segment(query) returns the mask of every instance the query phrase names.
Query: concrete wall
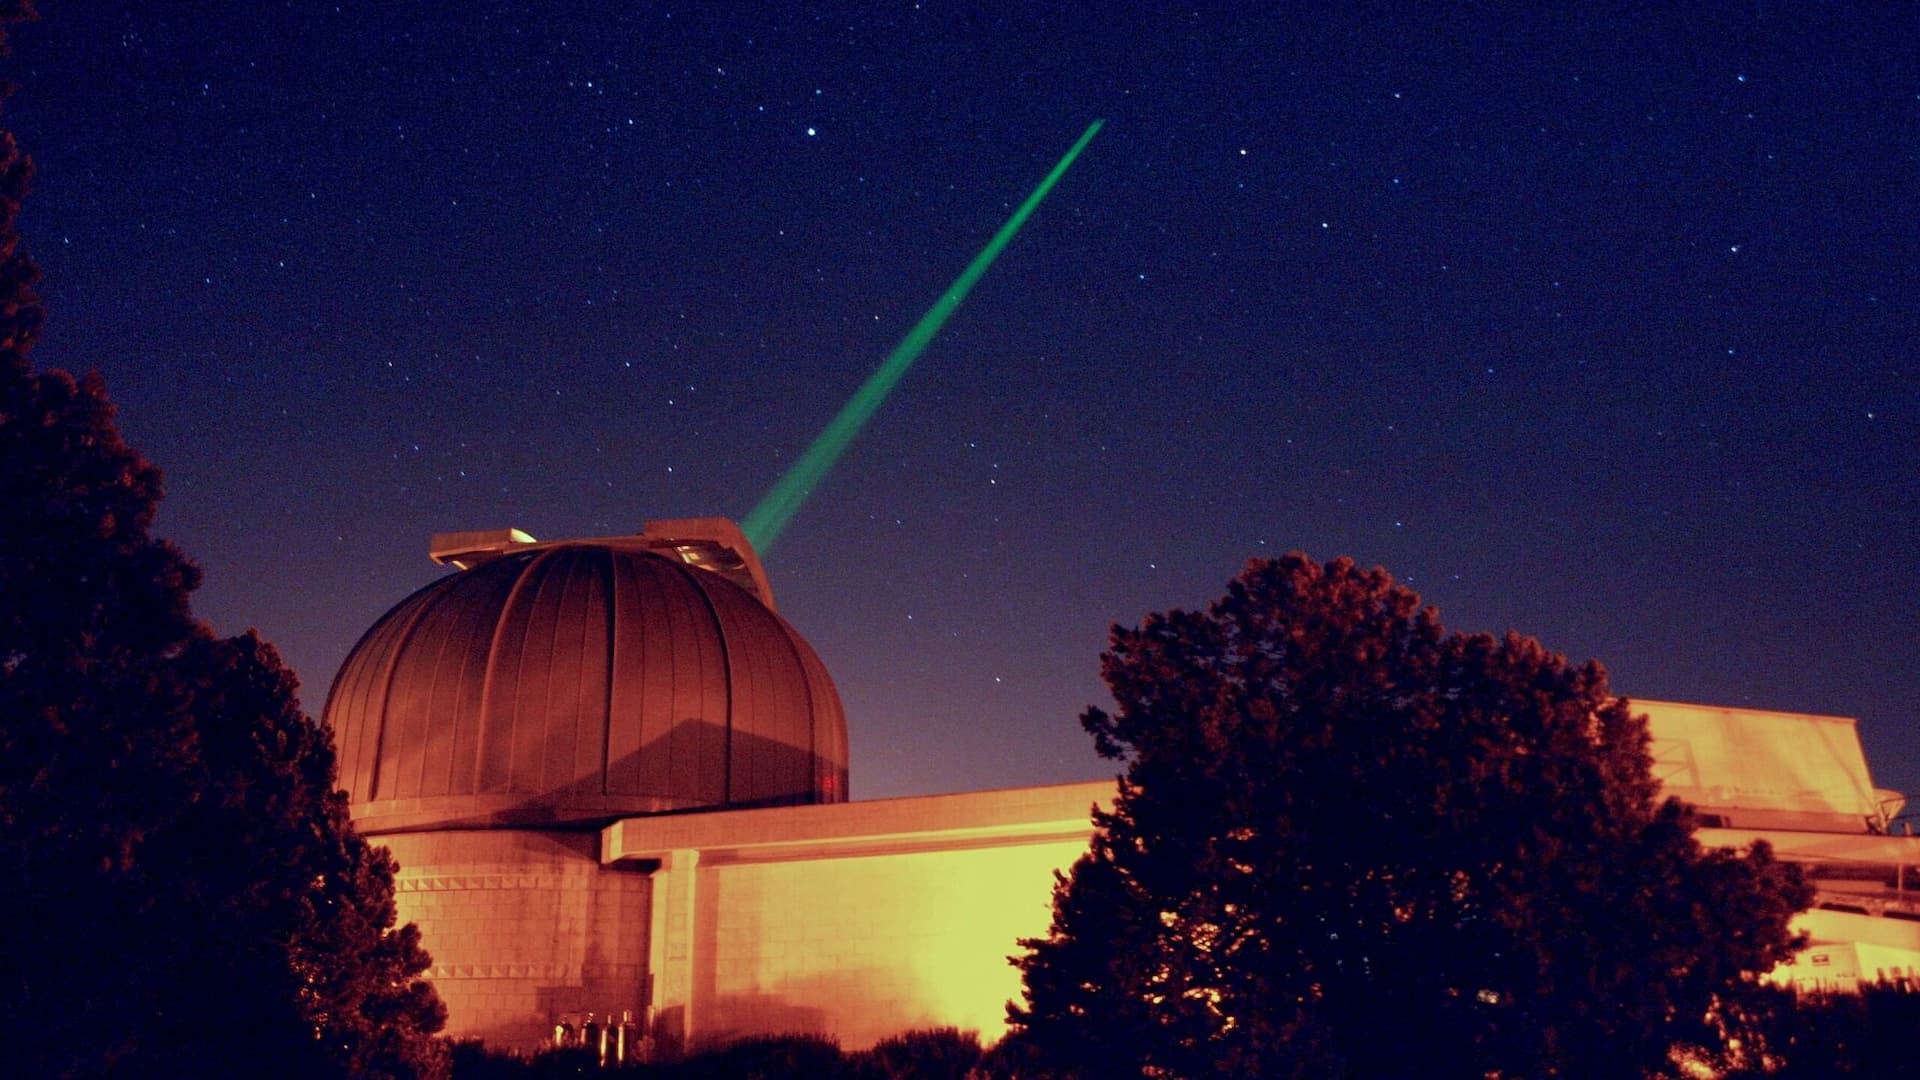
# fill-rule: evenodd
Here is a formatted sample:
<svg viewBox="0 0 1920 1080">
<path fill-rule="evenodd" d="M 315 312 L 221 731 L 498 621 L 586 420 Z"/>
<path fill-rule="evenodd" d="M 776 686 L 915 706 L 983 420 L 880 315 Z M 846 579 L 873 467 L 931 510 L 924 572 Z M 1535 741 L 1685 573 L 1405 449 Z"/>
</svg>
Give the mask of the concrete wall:
<svg viewBox="0 0 1920 1080">
<path fill-rule="evenodd" d="M 793 1031 L 832 1033 L 851 1049 L 914 1028 L 955 1026 L 996 1040 L 1004 1030 L 1004 1003 L 1020 994 L 1019 972 L 1007 962 L 1019 939 L 1045 933 L 1049 920 L 1051 871 L 1069 866 L 1086 848 L 1085 841 L 708 866 L 700 871 L 693 1005 L 697 1041 L 723 1041 L 748 1034 Z"/>
<path fill-rule="evenodd" d="M 605 831 L 601 856 L 609 866 L 638 865 L 653 868 L 654 1033 L 698 1046 L 758 1034 L 805 1032 L 829 1034 L 851 1049 L 915 1028 L 955 1026 L 993 1042 L 1004 1032 L 1005 1003 L 1020 993 L 1019 973 L 1007 962 L 1021 938 L 1044 934 L 1050 921 L 1052 872 L 1066 870 L 1087 849 L 1092 805 L 1112 799 L 1112 784 L 1103 782 L 830 805 L 627 819 Z"/>
<path fill-rule="evenodd" d="M 542 1045 L 549 1039 L 555 1017 L 588 1010 L 601 1015 L 629 1010 L 638 1018 L 645 1003 L 651 887 L 646 874 L 599 865 L 597 834 L 506 830 L 387 834 L 373 839 L 390 848 L 401 865 L 395 888 L 400 922 L 417 922 L 434 963 L 428 973 L 449 1009 L 448 1035 L 481 1038 L 499 1047 Z"/>
<path fill-rule="evenodd" d="M 507 829 L 384 834 L 375 838 L 400 860 L 396 897 L 401 922 L 417 922 L 435 962 L 428 973 L 449 1008 L 448 1034 L 526 1050 L 545 1044 L 564 1013 L 632 1014 L 666 1043 L 708 1044 L 750 1035 L 801 1032 L 830 1034 L 852 1049 L 913 1028 L 953 1025 L 994 1041 L 1004 1032 L 1004 1006 L 1020 989 L 1018 973 L 1007 961 L 1021 938 L 1045 933 L 1050 917 L 1052 871 L 1065 871 L 1087 846 L 1090 806 L 1112 798 L 1110 782 L 865 802 L 624 819 L 601 834 Z"/>
</svg>

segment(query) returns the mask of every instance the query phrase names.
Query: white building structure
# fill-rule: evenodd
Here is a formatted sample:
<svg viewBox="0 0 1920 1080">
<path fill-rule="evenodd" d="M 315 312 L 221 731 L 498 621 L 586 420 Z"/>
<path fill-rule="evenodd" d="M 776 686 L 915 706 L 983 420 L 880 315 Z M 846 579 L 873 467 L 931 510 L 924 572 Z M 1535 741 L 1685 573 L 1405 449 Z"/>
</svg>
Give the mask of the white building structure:
<svg viewBox="0 0 1920 1080">
<path fill-rule="evenodd" d="M 997 1039 L 1020 978 L 1006 958 L 1048 926 L 1053 878 L 1087 849 L 1090 807 L 1112 799 L 1111 781 L 847 803 L 846 724 L 827 669 L 776 611 L 757 556 L 729 521 L 653 521 L 637 536 L 542 544 L 517 531 L 436 536 L 434 557 L 461 570 L 409 596 L 371 628 L 342 667 L 326 706 L 358 828 L 397 856 L 399 919 L 419 923 L 453 1035 L 524 1049 L 550 1042 L 559 1024 L 695 1044 L 795 1030 L 832 1035 L 852 1049 L 909 1029 L 951 1025 Z M 1826 989 L 1920 977 L 1920 898 L 1906 888 L 1920 839 L 1886 834 L 1902 800 L 1873 786 L 1852 719 L 1638 701 L 1649 718 L 1658 779 L 1703 813 L 1702 844 L 1739 847 L 1761 837 L 1811 873 L 1818 899 L 1798 921 L 1812 945 L 1776 977 Z"/>
</svg>

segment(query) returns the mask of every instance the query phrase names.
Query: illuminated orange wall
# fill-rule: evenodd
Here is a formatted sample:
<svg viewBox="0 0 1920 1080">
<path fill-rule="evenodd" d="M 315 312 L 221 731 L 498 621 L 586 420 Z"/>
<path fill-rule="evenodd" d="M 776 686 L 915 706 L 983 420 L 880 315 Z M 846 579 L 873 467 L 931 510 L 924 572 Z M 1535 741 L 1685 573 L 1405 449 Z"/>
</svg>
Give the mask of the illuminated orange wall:
<svg viewBox="0 0 1920 1080">
<path fill-rule="evenodd" d="M 1087 847 L 1091 806 L 1111 800 L 1114 785 L 1102 782 L 829 805 L 626 819 L 605 830 L 600 857 L 609 865 L 653 867 L 652 954 L 656 1031 L 700 1045 L 762 1033 L 811 1032 L 830 1034 L 852 1049 L 913 1028 L 952 1025 L 994 1042 L 1004 1031 L 1004 1004 L 1020 992 L 1018 972 L 1006 962 L 1020 938 L 1042 934 L 1050 921 L 1052 872 L 1067 869 Z"/>
<path fill-rule="evenodd" d="M 799 1030 L 834 1033 L 847 1047 L 860 1047 L 912 1028 L 951 1026 L 979 1032 L 990 1042 L 1003 1031 L 1005 1002 L 1020 994 L 1019 972 L 1006 961 L 1018 939 L 1044 933 L 1049 921 L 1051 871 L 1070 865 L 1086 847 L 1083 841 L 712 867 L 702 870 L 693 1001 L 698 1039 L 725 1039 L 745 1034 Z"/>
</svg>

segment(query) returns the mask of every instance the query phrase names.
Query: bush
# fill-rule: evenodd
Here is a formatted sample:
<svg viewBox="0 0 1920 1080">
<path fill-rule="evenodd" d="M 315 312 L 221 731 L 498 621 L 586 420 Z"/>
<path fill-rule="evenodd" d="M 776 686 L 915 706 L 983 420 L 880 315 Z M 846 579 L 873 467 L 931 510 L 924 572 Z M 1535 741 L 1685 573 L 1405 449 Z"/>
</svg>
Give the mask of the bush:
<svg viewBox="0 0 1920 1080">
<path fill-rule="evenodd" d="M 633 1063 L 600 1069 L 595 1053 L 579 1048 L 544 1049 L 528 1057 L 490 1050 L 478 1040 L 464 1040 L 451 1045 L 452 1080 L 557 1080 L 564 1077 L 622 1076 L 659 1080 L 875 1080 L 961 1080 L 981 1073 L 985 1060 L 978 1035 L 951 1027 L 908 1032 L 882 1041 L 869 1050 L 844 1055 L 836 1041 L 820 1035 L 795 1034 L 749 1038 L 669 1062 Z"/>
<path fill-rule="evenodd" d="M 977 1034 L 947 1027 L 912 1031 L 883 1040 L 869 1050 L 853 1055 L 849 1061 L 849 1074 L 859 1080 L 963 1080 L 982 1063 L 983 1051 Z"/>
<path fill-rule="evenodd" d="M 1808 993 L 1795 996 L 1790 990 L 1774 990 L 1765 1009 L 1765 1061 L 1746 1062 L 1747 1072 L 1728 1072 L 1727 1077 L 1765 1076 L 1777 1080 L 1837 1077 L 1896 1077 L 1920 1075 L 1920 1056 L 1913 1047 L 1913 1033 L 1920 1028 L 1920 994 L 1896 986 L 1872 985 L 1855 993 Z"/>
<path fill-rule="evenodd" d="M 702 1058 L 703 1062 L 710 1061 L 714 1077 L 739 1077 L 745 1080 L 773 1080 L 777 1078 L 811 1076 L 820 1077 L 835 1076 L 842 1071 L 844 1060 L 837 1041 L 822 1036 L 794 1034 L 749 1039 L 734 1043 Z"/>
</svg>

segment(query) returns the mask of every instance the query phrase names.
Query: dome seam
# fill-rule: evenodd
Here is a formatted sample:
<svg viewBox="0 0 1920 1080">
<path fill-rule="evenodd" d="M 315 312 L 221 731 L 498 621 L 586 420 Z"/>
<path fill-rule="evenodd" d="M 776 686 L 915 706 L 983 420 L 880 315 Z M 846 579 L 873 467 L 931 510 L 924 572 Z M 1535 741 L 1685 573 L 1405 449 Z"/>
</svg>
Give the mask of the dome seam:
<svg viewBox="0 0 1920 1080">
<path fill-rule="evenodd" d="M 783 617 L 773 612 L 779 626 L 784 632 L 780 635 L 793 657 L 800 683 L 806 696 L 807 736 L 808 758 L 805 771 L 808 785 L 807 802 L 821 802 L 817 773 L 818 759 L 816 742 L 819 727 L 813 675 L 806 658 L 801 654 L 797 633 Z"/>
<path fill-rule="evenodd" d="M 530 577 L 533 564 L 548 552 L 540 552 L 522 562 L 496 616 L 490 633 L 487 658 L 483 668 L 479 708 L 477 717 L 472 784 L 473 793 L 481 794 L 481 778 L 487 750 L 492 705 L 503 637 L 509 618 Z M 511 759 L 508 765 L 508 788 L 511 789 Z"/>
<path fill-rule="evenodd" d="M 322 712 L 322 722 L 333 731 L 336 749 L 336 783 L 351 794 L 355 778 L 363 772 L 360 751 L 364 738 L 364 716 L 358 721 L 362 727 L 354 732 L 355 738 L 350 757 L 346 743 L 339 737 L 339 725 L 334 723 L 336 698 L 350 677 L 373 679 L 372 663 L 359 664 L 355 662 L 395 616 L 417 601 L 423 605 L 427 603 L 426 594 L 443 586 L 447 579 L 443 577 L 417 588 L 382 616 L 355 642 L 333 679 Z M 354 775 L 346 775 L 346 765 L 350 760 L 354 766 Z M 360 703 L 363 713 L 367 705 L 363 699 Z M 384 714 L 379 724 L 384 727 Z M 382 686 L 383 703 L 386 691 Z"/>
<path fill-rule="evenodd" d="M 559 653 L 560 613 L 565 611 L 570 568 L 563 565 L 547 572 L 537 585 L 533 603 L 538 605 L 549 586 L 554 590 L 555 617 L 537 657 L 534 648 L 534 619 L 529 619 L 517 657 L 516 687 L 523 685 L 530 661 L 538 672 L 544 664 L 537 731 L 539 737 L 535 760 L 524 763 L 519 759 L 521 708 L 527 701 L 518 690 L 514 696 L 516 706 L 513 716 L 512 744 L 514 752 L 508 760 L 507 791 L 515 794 L 522 779 L 522 765 L 532 774 L 531 795 L 552 789 L 547 774 L 547 756 L 554 738 L 553 709 L 556 686 L 554 659 Z M 574 545 L 562 544 L 536 554 L 523 571 L 523 579 L 529 579 L 548 562 L 559 562 L 559 553 L 574 550 Z"/>
<path fill-rule="evenodd" d="M 684 579 L 692 584 L 710 618 L 720 645 L 719 653 L 722 667 L 722 682 L 726 695 L 726 710 L 722 756 L 723 764 L 722 805 L 732 805 L 733 784 L 735 709 L 736 689 L 734 685 L 732 651 L 734 643 L 701 574 L 707 573 L 670 559 L 662 560 Z"/>
<path fill-rule="evenodd" d="M 372 756 L 368 770 L 367 797 L 369 802 L 377 801 L 383 771 L 382 764 L 389 726 L 393 678 L 402 656 L 412 645 L 414 632 L 429 612 L 438 609 L 456 589 L 449 587 L 431 593 L 410 616 L 396 636 L 393 648 L 384 666 L 380 679 L 380 713 Z"/>
</svg>

